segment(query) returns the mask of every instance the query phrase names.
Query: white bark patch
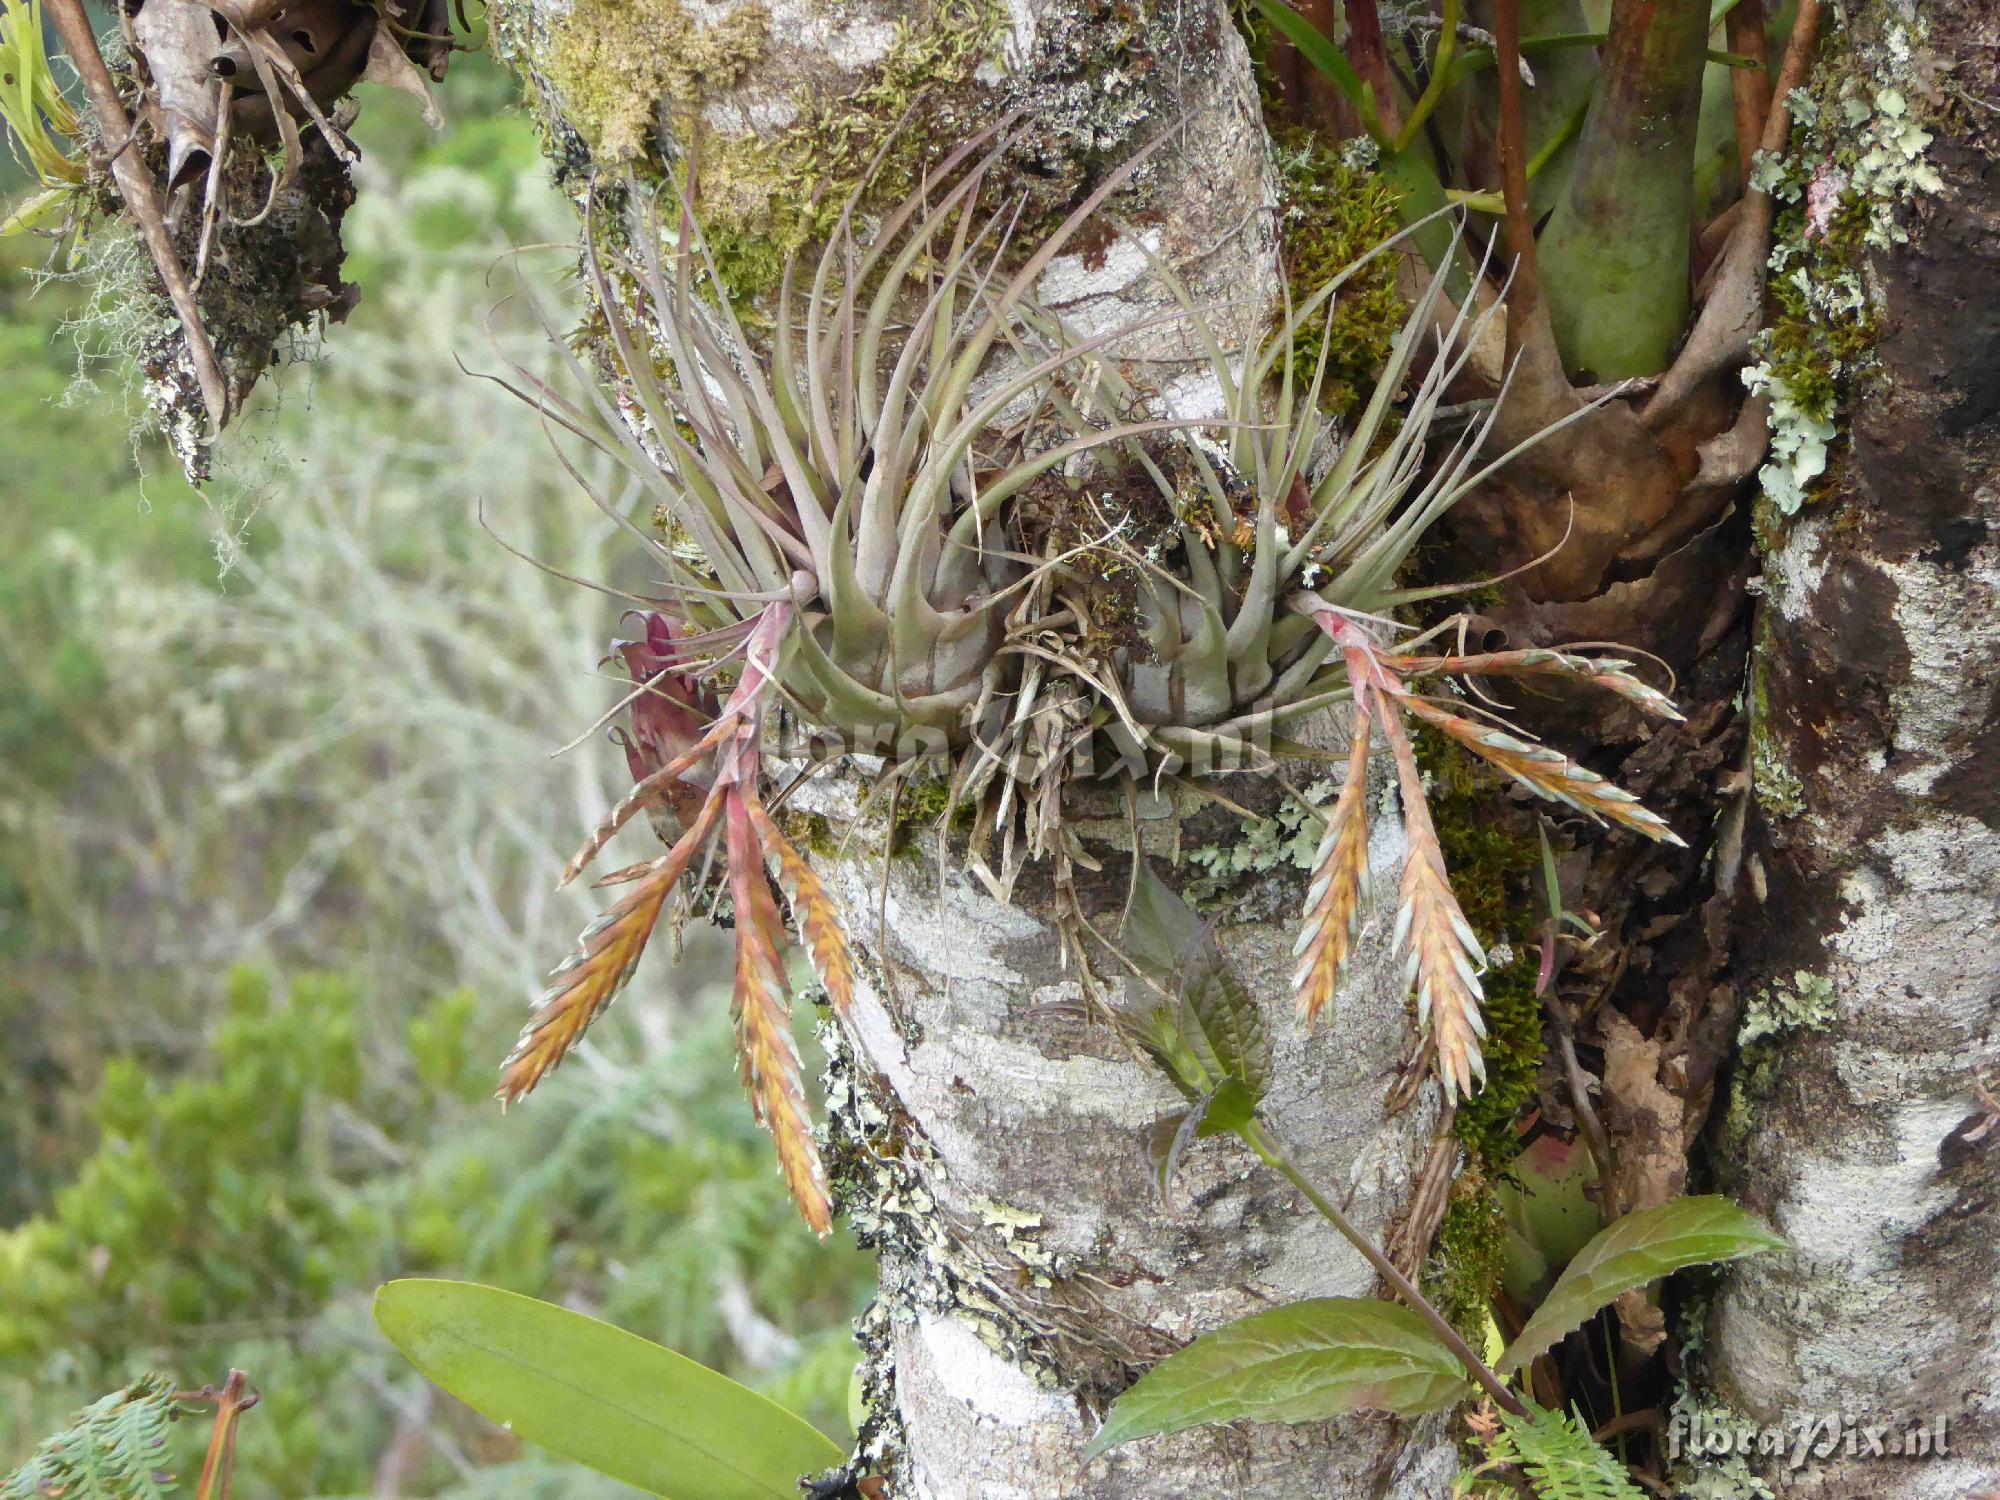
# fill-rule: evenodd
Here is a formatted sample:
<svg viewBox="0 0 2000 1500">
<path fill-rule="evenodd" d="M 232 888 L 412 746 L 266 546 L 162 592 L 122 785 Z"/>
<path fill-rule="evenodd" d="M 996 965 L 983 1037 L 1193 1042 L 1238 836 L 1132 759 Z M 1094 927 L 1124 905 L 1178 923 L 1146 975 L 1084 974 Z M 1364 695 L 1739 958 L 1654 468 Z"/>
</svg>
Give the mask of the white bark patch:
<svg viewBox="0 0 2000 1500">
<path fill-rule="evenodd" d="M 956 1318 L 921 1316 L 917 1321 L 917 1334 L 929 1358 L 931 1371 L 941 1393 L 961 1402 L 978 1417 L 1001 1426 L 1018 1428 L 1052 1420 L 1077 1419 L 1075 1400 L 1041 1386 L 981 1341 L 968 1324 Z"/>
<path fill-rule="evenodd" d="M 1045 306 L 1065 308 L 1092 298 L 1104 298 L 1123 291 L 1149 272 L 1149 255 L 1157 256 L 1160 246 L 1160 233 L 1150 229 L 1137 239 L 1119 238 L 1093 257 L 1076 254 L 1056 257 L 1043 274 L 1038 285 L 1038 296 Z M 1097 330 L 1079 325 L 1079 331 L 1087 333 Z"/>
</svg>

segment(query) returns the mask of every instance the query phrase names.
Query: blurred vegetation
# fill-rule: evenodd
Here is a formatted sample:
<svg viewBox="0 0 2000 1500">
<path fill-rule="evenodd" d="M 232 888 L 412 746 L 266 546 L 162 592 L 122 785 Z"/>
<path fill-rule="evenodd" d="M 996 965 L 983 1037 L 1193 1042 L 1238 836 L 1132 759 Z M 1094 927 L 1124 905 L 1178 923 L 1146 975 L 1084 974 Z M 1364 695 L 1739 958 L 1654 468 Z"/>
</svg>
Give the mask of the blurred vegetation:
<svg viewBox="0 0 2000 1500">
<path fill-rule="evenodd" d="M 460 59 L 445 92 L 450 128 L 432 138 L 404 99 L 371 89 L 361 120 L 361 198 L 348 221 L 349 269 L 365 300 L 324 352 L 303 346 L 232 440 L 206 496 L 188 490 L 163 452 L 127 440 L 130 371 L 77 358 L 104 341 L 89 279 L 52 274 L 45 242 L 0 247 L 0 443 L 8 454 L 9 503 L 0 509 L 0 1301 L 0 1475 L 85 1402 L 150 1368 L 194 1387 L 242 1366 L 265 1397 L 241 1425 L 240 1491 L 252 1495 L 609 1496 L 619 1488 L 538 1460 L 412 1375 L 369 1325 L 366 1299 L 380 1280 L 405 1273 L 473 1277 L 585 1308 L 769 1390 L 841 1438 L 852 1348 L 845 1325 L 866 1290 L 866 1259 L 803 1234 L 738 1092 L 717 955 L 694 942 L 678 975 L 639 986 L 533 1105 L 503 1119 L 489 1100 L 493 1074 L 547 962 L 589 917 L 590 897 L 550 889 L 575 837 L 616 793 L 623 762 L 595 737 L 551 760 L 615 699 L 593 668 L 618 624 L 615 602 L 530 569 L 480 528 L 577 575 L 631 584 L 629 550 L 563 473 L 531 412 L 456 366 L 493 367 L 489 336 L 530 363 L 546 355 L 540 325 L 511 294 L 528 287 L 567 320 L 566 257 L 503 252 L 574 237 L 506 76 L 478 55 Z"/>
</svg>

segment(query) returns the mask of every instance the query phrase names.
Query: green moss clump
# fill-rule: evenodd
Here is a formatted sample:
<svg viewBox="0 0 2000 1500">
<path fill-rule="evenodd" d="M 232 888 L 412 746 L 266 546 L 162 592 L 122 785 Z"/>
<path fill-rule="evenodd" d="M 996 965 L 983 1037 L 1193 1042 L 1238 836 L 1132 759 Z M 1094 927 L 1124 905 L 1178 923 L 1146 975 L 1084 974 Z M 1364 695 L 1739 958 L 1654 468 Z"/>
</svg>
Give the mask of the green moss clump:
<svg viewBox="0 0 2000 1500">
<path fill-rule="evenodd" d="M 1540 997 L 1535 994 L 1537 966 L 1533 952 L 1528 950 L 1507 965 L 1483 976 L 1488 1034 L 1483 1047 L 1487 1071 L 1487 1087 L 1460 1104 L 1452 1131 L 1474 1161 L 1491 1170 L 1503 1170 L 1520 1150 L 1514 1122 L 1522 1109 L 1535 1099 L 1544 1051 Z"/>
<path fill-rule="evenodd" d="M 834 99 L 801 98 L 799 118 L 777 140 L 751 136 L 705 142 L 698 173 L 703 234 L 722 283 L 734 301 L 745 306 L 778 286 L 787 258 L 832 232 L 854 191 L 865 183 L 863 207 L 897 203 L 914 189 L 939 142 L 955 142 L 965 134 L 965 124 L 949 117 L 951 98 L 971 78 L 998 42 L 1006 15 L 996 0 L 935 0 L 927 19 L 898 23 L 887 50 L 863 85 Z"/>
<path fill-rule="evenodd" d="M 951 803 L 951 788 L 945 779 L 929 776 L 921 776 L 905 784 L 896 802 L 891 837 L 891 854 L 901 854 L 913 847 L 912 834 L 935 829 L 950 808 L 949 827 L 952 832 L 961 833 L 969 831 L 976 815 L 976 808 L 969 802 Z"/>
<path fill-rule="evenodd" d="M 830 857 L 838 851 L 839 843 L 829 820 L 820 814 L 794 812 L 787 817 L 785 827 L 786 836 L 796 845 L 819 857 Z"/>
<path fill-rule="evenodd" d="M 725 10 L 712 21 L 697 20 L 679 0 L 579 0 L 553 24 L 544 68 L 598 166 L 613 166 L 645 159 L 656 117 L 664 103 L 678 116 L 691 119 L 704 100 L 735 85 L 763 55 L 768 38 L 769 14 L 757 3 Z"/>
<path fill-rule="evenodd" d="M 1499 776 L 1436 732 L 1419 728 L 1414 739 L 1418 760 L 1431 786 L 1430 806 L 1451 881 L 1467 919 L 1484 945 L 1495 951 L 1511 929 L 1518 932 L 1532 925 L 1527 904 L 1539 858 L 1539 844 L 1495 805 Z M 1475 1166 L 1496 1173 L 1505 1170 L 1519 1149 L 1513 1122 L 1522 1108 L 1534 1099 L 1544 1052 L 1536 957 L 1526 946 L 1482 976 L 1488 1036 L 1483 1046 L 1488 1078 L 1486 1089 L 1461 1103 L 1453 1128 Z"/>
<path fill-rule="evenodd" d="M 1283 256 L 1295 307 L 1394 234 L 1399 226 L 1396 190 L 1378 175 L 1350 162 L 1315 134 L 1294 131 L 1278 136 L 1277 155 L 1283 206 Z M 1310 384 L 1324 350 L 1326 365 L 1320 406 L 1332 416 L 1347 416 L 1364 404 L 1407 310 L 1396 285 L 1396 257 L 1383 254 L 1351 278 L 1333 298 L 1330 318 L 1324 308 L 1294 333 L 1291 377 L 1303 389 Z"/>
<path fill-rule="evenodd" d="M 1473 1166 L 1453 1184 L 1443 1220 L 1420 1280 L 1422 1291 L 1475 1347 L 1479 1346 L 1505 1263 L 1506 1229 L 1504 1213 L 1487 1175 Z"/>
</svg>

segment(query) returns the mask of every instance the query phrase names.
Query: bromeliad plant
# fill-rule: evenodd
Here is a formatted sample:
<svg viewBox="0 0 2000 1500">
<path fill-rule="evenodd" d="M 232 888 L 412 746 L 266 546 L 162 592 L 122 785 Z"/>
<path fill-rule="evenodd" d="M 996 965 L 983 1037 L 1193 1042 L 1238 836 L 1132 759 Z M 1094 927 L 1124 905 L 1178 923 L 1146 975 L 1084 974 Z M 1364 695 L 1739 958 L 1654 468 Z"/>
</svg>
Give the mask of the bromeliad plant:
<svg viewBox="0 0 2000 1500">
<path fill-rule="evenodd" d="M 1495 457 L 1484 450 L 1507 390 L 1440 455 L 1432 451 L 1444 398 L 1497 311 L 1474 315 L 1471 299 L 1451 317 L 1398 422 L 1392 406 L 1439 321 L 1447 280 L 1436 276 L 1411 308 L 1366 406 L 1339 440 L 1320 403 L 1329 340 L 1303 389 L 1295 381 L 1298 342 L 1364 261 L 1335 277 L 1287 315 L 1275 336 L 1246 361 L 1232 360 L 1209 318 L 1169 269 L 1155 265 L 1204 346 L 1228 424 L 1216 444 L 1184 444 L 1195 484 L 1177 486 L 1137 444 L 1131 454 L 1171 511 L 1176 572 L 1112 534 L 1116 558 L 1134 579 L 1139 640 L 1117 643 L 1078 674 L 1098 684 L 1151 759 L 1213 770 L 1255 765 L 1264 751 L 1284 752 L 1280 732 L 1309 714 L 1349 702 L 1354 716 L 1346 778 L 1316 855 L 1298 948 L 1297 1008 L 1308 1024 L 1322 1016 L 1351 957 L 1367 894 L 1367 769 L 1377 725 L 1395 763 L 1408 843 L 1395 928 L 1449 1099 L 1484 1083 L 1480 973 L 1486 959 L 1452 891 L 1405 722 L 1426 725 L 1494 765 L 1535 794 L 1665 843 L 1682 841 L 1637 799 L 1556 751 L 1522 738 L 1488 709 L 1416 689 L 1422 679 L 1563 678 L 1609 690 L 1655 718 L 1680 719 L 1670 700 L 1632 674 L 1630 661 L 1542 649 L 1452 655 L 1414 654 L 1422 643 L 1383 644 L 1401 633 L 1392 612 L 1452 592 L 1450 587 L 1408 587 L 1399 582 L 1415 546 L 1450 508 L 1526 449 L 1589 413 L 1588 407 Z M 1058 594 L 1080 618 L 1092 612 L 1091 579 Z M 1113 401 L 1130 403 L 1135 393 L 1114 375 L 1107 381 Z"/>
<path fill-rule="evenodd" d="M 588 256 L 608 361 L 632 396 L 628 407 L 611 401 L 572 354 L 587 400 L 580 405 L 530 377 L 534 402 L 562 426 L 621 459 L 654 499 L 667 538 L 641 533 L 663 575 L 662 621 L 648 630 L 634 731 L 627 749 L 648 772 L 593 833 L 563 877 L 572 881 L 638 813 L 671 800 L 685 820 L 666 856 L 606 878 L 630 889 L 584 933 L 577 951 L 555 975 L 503 1070 L 502 1100 L 527 1095 L 626 984 L 671 896 L 700 860 L 720 858 L 738 943 L 734 1005 L 746 1084 L 808 1223 L 821 1234 L 831 1226 L 826 1181 L 807 1119 L 790 1032 L 784 929 L 764 866 L 774 860 L 807 949 L 837 1014 L 848 1011 L 852 966 L 832 899 L 762 802 L 762 741 L 770 702 L 782 699 L 843 749 L 884 756 L 894 775 L 969 755 L 981 714 L 1006 689 L 1003 609 L 1024 574 L 1001 526 L 1006 503 L 1030 482 L 1093 446 L 1169 426 L 1139 421 L 1099 431 L 1079 422 L 1066 439 L 1029 453 L 1025 433 L 995 433 L 1003 414 L 1120 333 L 1085 341 L 978 386 L 993 347 L 1011 335 L 1033 281 L 1144 158 L 1115 173 L 1015 266 L 1011 216 L 978 210 L 987 175 L 1005 144 L 1004 121 L 956 149 L 862 244 L 851 204 L 811 272 L 787 265 L 766 359 L 725 297 L 708 297 L 716 274 L 690 206 L 683 200 L 671 263 L 661 252 L 661 227 L 641 204 L 632 214 L 632 253 Z M 698 682 L 734 662 L 735 687 L 708 724 Z"/>
<path fill-rule="evenodd" d="M 1224 410 L 1211 420 L 1161 420 L 1107 352 L 1135 328 L 1077 338 L 1031 299 L 1037 276 L 1145 157 L 1127 163 L 1016 264 L 1012 219 L 977 208 L 1006 138 L 1003 124 L 962 145 L 861 244 L 850 207 L 810 273 L 786 267 L 763 356 L 717 281 L 689 202 L 668 237 L 630 185 L 629 252 L 587 251 L 605 353 L 630 401 L 605 397 L 575 354 L 581 405 L 521 372 L 548 417 L 624 462 L 651 494 L 666 537 L 643 536 L 665 578 L 635 694 L 634 786 L 564 873 L 569 881 L 639 812 L 674 803 L 669 854 L 606 879 L 631 886 L 556 974 L 503 1072 L 502 1099 L 528 1094 L 624 985 L 687 872 L 719 852 L 738 937 L 736 1012 L 747 1084 L 809 1223 L 824 1232 L 830 1211 L 789 1039 L 781 922 L 764 867 L 773 861 L 835 1012 L 846 1015 L 853 969 L 831 898 L 762 802 L 761 739 L 773 694 L 842 749 L 882 755 L 892 780 L 925 763 L 950 769 L 948 803 L 977 807 L 970 862 L 1004 895 L 1030 853 L 1066 861 L 1060 790 L 1077 769 L 1132 778 L 1270 767 L 1284 726 L 1345 700 L 1357 716 L 1347 785 L 1330 821 L 1301 936 L 1300 1011 L 1315 1020 L 1330 1000 L 1361 915 L 1370 727 L 1379 723 L 1399 768 L 1410 846 L 1397 927 L 1448 1094 L 1468 1093 L 1480 1077 L 1479 948 L 1452 895 L 1403 721 L 1427 722 L 1542 794 L 1659 839 L 1673 835 L 1633 799 L 1559 754 L 1482 721 L 1485 711 L 1416 691 L 1423 677 L 1568 676 L 1602 684 L 1655 714 L 1674 711 L 1624 664 L 1547 651 L 1428 657 L 1382 646 L 1392 609 L 1438 594 L 1397 582 L 1413 548 L 1439 516 L 1520 450 L 1484 457 L 1493 409 L 1435 454 L 1442 398 L 1491 318 L 1466 301 L 1423 361 L 1447 289 L 1441 277 L 1415 302 L 1362 416 L 1338 434 L 1319 408 L 1326 344 L 1309 383 L 1293 380 L 1295 338 L 1329 307 L 1344 277 L 1318 290 L 1242 359 L 1177 277 L 1155 268 L 1207 356 Z M 701 680 L 733 663 L 736 685 L 710 723 Z M 1007 827 L 999 876 L 985 870 L 982 843 L 998 821 Z M 1145 495 L 1173 519 L 1136 544 Z M 1393 403 L 1416 380 L 1399 422 Z"/>
</svg>

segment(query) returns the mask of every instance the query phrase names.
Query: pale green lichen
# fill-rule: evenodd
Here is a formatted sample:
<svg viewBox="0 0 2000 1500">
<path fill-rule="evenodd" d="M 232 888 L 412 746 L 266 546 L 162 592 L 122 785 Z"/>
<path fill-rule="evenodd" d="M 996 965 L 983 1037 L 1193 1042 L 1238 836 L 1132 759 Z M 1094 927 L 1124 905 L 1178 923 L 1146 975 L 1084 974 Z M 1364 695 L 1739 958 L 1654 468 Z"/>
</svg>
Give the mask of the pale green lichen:
<svg viewBox="0 0 2000 1500">
<path fill-rule="evenodd" d="M 877 1296 L 854 1326 L 863 1355 L 858 1379 L 867 1416 L 858 1433 L 856 1456 L 874 1472 L 891 1472 L 904 1445 L 894 1394 L 892 1327 L 925 1316 L 950 1316 L 968 1325 L 982 1343 L 1047 1387 L 1058 1387 L 1061 1362 L 1051 1350 L 1051 1331 L 1037 1323 L 1022 1301 L 1023 1293 L 1050 1287 L 1072 1269 L 1039 1242 L 1042 1217 L 978 1195 L 969 1199 L 971 1216 L 952 1213 L 933 1196 L 932 1185 L 949 1181 L 949 1170 L 898 1107 L 857 1064 L 845 1029 L 827 1017 L 818 1028 L 827 1061 L 822 1079 L 828 1104 L 823 1146 L 834 1198 L 862 1247 L 876 1251 L 880 1269 Z"/>
<path fill-rule="evenodd" d="M 1795 121 L 1794 147 L 1782 158 L 1760 157 L 1753 181 L 1771 193 L 1777 206 L 1768 283 L 1776 309 L 1770 325 L 1757 336 L 1743 379 L 1750 390 L 1770 395 L 1771 454 L 1760 472 L 1762 502 L 1758 530 L 1767 552 L 1783 519 L 1799 512 L 1827 474 L 1838 436 L 1838 406 L 1872 367 L 1880 325 L 1878 296 L 1870 281 L 1866 254 L 1904 242 L 1903 210 L 1913 199 L 1938 192 L 1943 183 L 1925 157 L 1932 140 L 1901 85 L 1921 22 L 1913 6 L 1888 21 L 1879 37 L 1860 45 L 1844 34 L 1847 52 L 1789 98 Z"/>
<path fill-rule="evenodd" d="M 722 7 L 701 17 L 680 0 L 579 0 L 552 22 L 542 68 L 559 95 L 570 121 L 585 141 L 599 167 L 612 167 L 646 158 L 664 108 L 685 124 L 708 98 L 735 85 L 762 57 L 768 42 L 768 12 L 758 4 Z"/>
<path fill-rule="evenodd" d="M 1323 778 L 1304 789 L 1302 795 L 1288 795 L 1270 817 L 1246 820 L 1236 840 L 1202 846 L 1189 851 L 1185 859 L 1201 873 L 1189 880 L 1185 894 L 1195 907 L 1214 905 L 1248 878 L 1284 867 L 1310 870 L 1325 821 L 1318 809 L 1331 803 L 1338 794 L 1338 784 Z"/>
<path fill-rule="evenodd" d="M 1801 969 L 1787 979 L 1778 979 L 1753 996 L 1745 1006 L 1737 1035 L 1738 1049 L 1745 1049 L 1762 1040 L 1791 1031 L 1825 1031 L 1837 1018 L 1837 991 L 1831 979 Z"/>
<path fill-rule="evenodd" d="M 1804 784 L 1783 758 L 1780 750 L 1766 731 L 1754 734 L 1751 760 L 1752 782 L 1760 806 L 1771 815 L 1784 818 L 1794 818 L 1803 814 L 1806 809 Z"/>
</svg>

